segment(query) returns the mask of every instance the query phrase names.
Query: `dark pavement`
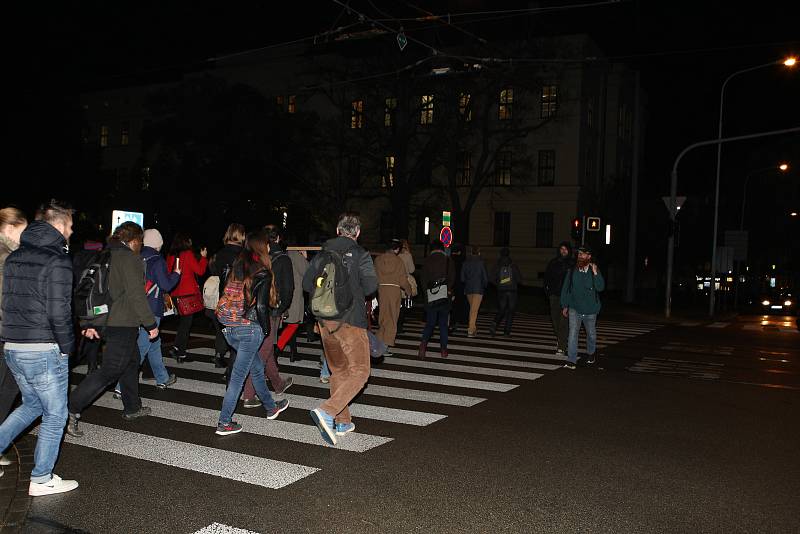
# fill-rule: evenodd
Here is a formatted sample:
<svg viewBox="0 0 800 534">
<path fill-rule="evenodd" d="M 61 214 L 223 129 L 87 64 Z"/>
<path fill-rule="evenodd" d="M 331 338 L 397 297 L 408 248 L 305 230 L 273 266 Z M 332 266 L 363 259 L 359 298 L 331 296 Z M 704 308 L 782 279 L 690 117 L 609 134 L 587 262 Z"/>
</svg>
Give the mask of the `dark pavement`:
<svg viewBox="0 0 800 534">
<path fill-rule="evenodd" d="M 238 409 L 235 418 L 245 425 L 245 433 L 220 438 L 212 433 L 221 400 L 216 394 L 220 374 L 211 366 L 207 338 L 193 337 L 195 361 L 180 368 L 167 359 L 180 378 L 175 388 L 161 392 L 144 380 L 141 387 L 144 403 L 160 407 L 160 415 L 131 423 L 124 422 L 116 405 L 102 400 L 83 415 L 91 439 L 66 442 L 55 472 L 80 481 L 81 488 L 68 494 L 32 499 L 24 532 L 541 532 L 796 532 L 800 519 L 800 334 L 781 318 L 750 317 L 711 321 L 677 319 L 663 326 L 610 313 L 599 321 L 601 356 L 593 367 L 558 369 L 545 317 L 520 317 L 511 338 L 450 339 L 451 358 L 442 361 L 434 349 L 428 362 L 417 362 L 413 355 L 420 325 L 412 324 L 401 338 L 397 354 L 375 370 L 366 393 L 356 400 L 363 414 L 354 416 L 359 436 L 345 436 L 336 450 L 321 446 L 304 405 L 324 396 L 312 354 L 292 365 L 282 359 L 282 372 L 294 375 L 296 383 L 287 393 L 292 406 L 275 421 L 265 421 L 263 411 Z M 216 458 L 235 453 L 251 455 L 247 462 L 216 475 L 207 474 Z M 298 478 L 273 490 L 275 471 Z M 174 467 L 200 455 L 200 465 Z M 241 416 L 252 416 L 266 424 L 261 435 L 257 424 Z M 298 475 L 298 466 L 319 470 Z M 250 483 L 234 480 L 256 474 Z M 303 353 L 316 349 L 304 344 Z"/>
</svg>

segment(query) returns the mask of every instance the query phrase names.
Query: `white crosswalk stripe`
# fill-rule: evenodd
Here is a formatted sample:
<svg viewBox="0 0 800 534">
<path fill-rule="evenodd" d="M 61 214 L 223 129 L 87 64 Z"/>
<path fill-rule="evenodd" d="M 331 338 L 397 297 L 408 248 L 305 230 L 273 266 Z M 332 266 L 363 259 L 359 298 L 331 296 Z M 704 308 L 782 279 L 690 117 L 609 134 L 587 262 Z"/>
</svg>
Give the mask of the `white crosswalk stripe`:
<svg viewBox="0 0 800 534">
<path fill-rule="evenodd" d="M 290 408 L 276 420 L 267 420 L 263 408 L 236 413 L 234 419 L 243 426 L 243 432 L 233 436 L 218 437 L 213 434 L 225 388 L 220 376 L 225 370 L 213 367 L 213 334 L 193 333 L 189 350 L 190 360 L 180 365 L 167 357 L 164 362 L 180 379 L 165 392 L 151 387 L 140 387 L 143 404 L 153 409 L 152 417 L 138 422 L 136 433 L 100 424 L 101 410 L 121 410 L 121 402 L 106 392 L 82 415 L 81 428 L 86 434 L 81 438 L 66 437 L 66 443 L 159 464 L 165 469 L 182 469 L 274 489 L 296 482 L 319 471 L 319 467 L 298 464 L 279 447 L 248 447 L 246 451 L 263 450 L 266 457 L 229 451 L 214 445 L 224 443 L 251 443 L 237 440 L 279 440 L 295 443 L 297 447 L 321 448 L 327 454 L 360 454 L 377 449 L 393 440 L 394 425 L 423 428 L 435 424 L 461 408 L 470 408 L 517 388 L 532 383 L 560 367 L 564 356 L 554 354 L 555 341 L 548 317 L 523 316 L 515 320 L 511 338 L 500 337 L 452 335 L 448 344 L 449 358 L 440 358 L 437 336 L 430 341 L 428 356 L 423 361 L 415 358 L 423 325 L 420 321 L 407 320 L 405 333 L 398 336 L 393 356 L 386 358 L 383 365 L 372 369 L 370 383 L 349 407 L 359 429 L 342 437 L 334 448 L 326 445 L 306 413 L 327 398 L 329 386 L 318 381 L 321 343 L 307 341 L 303 335 L 298 336 L 298 354 L 305 358 L 292 362 L 282 355 L 278 360 L 282 375 L 293 377 L 293 388 L 282 396 L 290 401 Z M 611 345 L 656 330 L 661 325 L 603 322 L 598 324 L 598 347 Z M 147 434 L 149 421 L 160 421 L 190 426 L 209 437 L 200 444 L 190 442 L 194 432 L 185 441 Z M 213 524 L 197 531 L 206 534 L 247 532 L 227 525 Z M 486 333 L 491 317 L 481 316 L 478 327 Z M 86 374 L 86 366 L 78 366 L 73 371 L 74 375 Z M 646 371 L 653 362 L 646 362 L 640 371 Z M 161 330 L 165 336 L 174 335 L 175 331 Z M 301 418 L 295 410 L 306 412 Z"/>
</svg>

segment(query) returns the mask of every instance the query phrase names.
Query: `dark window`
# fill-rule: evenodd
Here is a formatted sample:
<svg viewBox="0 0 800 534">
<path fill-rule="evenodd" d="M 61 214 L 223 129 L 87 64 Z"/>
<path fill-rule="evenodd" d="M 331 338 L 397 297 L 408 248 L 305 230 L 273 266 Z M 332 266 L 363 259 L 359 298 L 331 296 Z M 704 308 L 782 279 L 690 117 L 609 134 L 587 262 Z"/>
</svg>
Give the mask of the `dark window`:
<svg viewBox="0 0 800 534">
<path fill-rule="evenodd" d="M 508 246 L 510 242 L 510 228 L 511 212 L 495 212 L 494 217 L 494 225 L 493 246 Z"/>
<path fill-rule="evenodd" d="M 511 176 L 512 168 L 512 151 L 502 151 L 497 155 L 496 166 L 496 185 L 506 186 L 510 186 L 512 178 Z"/>
<path fill-rule="evenodd" d="M 535 246 L 538 248 L 549 248 L 553 246 L 553 222 L 554 214 L 551 212 L 538 212 L 536 220 L 536 242 Z"/>
<path fill-rule="evenodd" d="M 121 131 L 120 144 L 123 146 L 127 146 L 129 143 L 129 122 L 123 122 L 121 126 Z"/>
<path fill-rule="evenodd" d="M 467 93 L 461 93 L 459 99 L 459 112 L 465 121 L 469 122 L 472 118 L 472 110 L 471 95 Z"/>
<path fill-rule="evenodd" d="M 382 212 L 380 219 L 380 237 L 381 243 L 388 243 L 394 236 L 394 229 L 393 227 L 394 219 L 391 212 Z"/>
<path fill-rule="evenodd" d="M 538 153 L 538 185 L 543 186 L 550 186 L 554 185 L 555 179 L 555 150 L 540 150 Z"/>
<path fill-rule="evenodd" d="M 458 166 L 456 172 L 456 186 L 467 186 L 471 185 L 471 152 L 467 151 L 459 152 L 458 159 Z"/>
<path fill-rule="evenodd" d="M 350 188 L 359 188 L 361 183 L 361 177 L 360 160 L 358 156 L 352 155 L 348 157 L 347 164 L 347 172 L 348 184 Z"/>
</svg>

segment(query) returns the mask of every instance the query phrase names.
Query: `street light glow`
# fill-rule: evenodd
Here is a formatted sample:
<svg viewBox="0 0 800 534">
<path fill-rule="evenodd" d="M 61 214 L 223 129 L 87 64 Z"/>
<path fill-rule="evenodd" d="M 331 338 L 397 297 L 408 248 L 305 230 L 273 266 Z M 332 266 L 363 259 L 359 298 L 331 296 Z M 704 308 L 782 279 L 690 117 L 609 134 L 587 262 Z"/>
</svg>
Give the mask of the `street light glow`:
<svg viewBox="0 0 800 534">
<path fill-rule="evenodd" d="M 786 66 L 790 67 L 794 66 L 796 62 L 796 58 L 792 57 L 790 57 L 786 59 L 783 64 Z"/>
<path fill-rule="evenodd" d="M 791 212 L 790 215 L 792 217 L 797 217 L 798 215 L 798 213 L 796 212 Z"/>
<path fill-rule="evenodd" d="M 789 165 L 785 163 L 783 163 L 778 166 L 779 167 L 777 168 L 783 172 L 787 171 L 789 169 Z"/>
</svg>

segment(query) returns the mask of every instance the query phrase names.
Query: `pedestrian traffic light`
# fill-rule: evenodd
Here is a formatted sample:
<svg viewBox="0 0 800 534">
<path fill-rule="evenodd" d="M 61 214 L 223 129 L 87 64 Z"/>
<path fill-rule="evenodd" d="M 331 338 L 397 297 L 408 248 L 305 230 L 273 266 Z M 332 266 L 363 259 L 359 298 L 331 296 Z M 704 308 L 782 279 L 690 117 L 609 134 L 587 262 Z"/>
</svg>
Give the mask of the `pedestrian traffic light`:
<svg viewBox="0 0 800 534">
<path fill-rule="evenodd" d="M 600 225 L 601 219 L 598 217 L 587 217 L 587 231 L 600 231 L 602 226 Z"/>
<path fill-rule="evenodd" d="M 571 236 L 573 240 L 579 240 L 581 236 L 581 227 L 582 223 L 581 218 L 577 217 L 572 220 L 571 225 Z"/>
</svg>

